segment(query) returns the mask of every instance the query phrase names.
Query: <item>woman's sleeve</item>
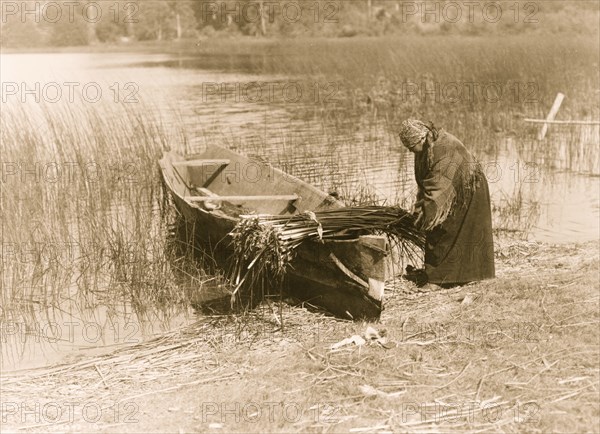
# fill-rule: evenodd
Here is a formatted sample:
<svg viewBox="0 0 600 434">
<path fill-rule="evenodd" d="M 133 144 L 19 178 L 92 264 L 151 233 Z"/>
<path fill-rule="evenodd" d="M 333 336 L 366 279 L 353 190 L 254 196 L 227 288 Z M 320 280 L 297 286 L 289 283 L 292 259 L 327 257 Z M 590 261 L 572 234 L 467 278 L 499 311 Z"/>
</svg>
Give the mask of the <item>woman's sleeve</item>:
<svg viewBox="0 0 600 434">
<path fill-rule="evenodd" d="M 422 197 L 420 201 L 423 216 L 421 220 L 421 228 L 424 230 L 430 230 L 444 221 L 450 213 L 456 193 L 453 183 L 455 176 L 457 176 L 463 162 L 463 159 L 460 154 L 451 148 L 447 149 L 443 146 L 434 146 L 433 153 L 433 157 L 429 168 L 422 182 Z"/>
</svg>

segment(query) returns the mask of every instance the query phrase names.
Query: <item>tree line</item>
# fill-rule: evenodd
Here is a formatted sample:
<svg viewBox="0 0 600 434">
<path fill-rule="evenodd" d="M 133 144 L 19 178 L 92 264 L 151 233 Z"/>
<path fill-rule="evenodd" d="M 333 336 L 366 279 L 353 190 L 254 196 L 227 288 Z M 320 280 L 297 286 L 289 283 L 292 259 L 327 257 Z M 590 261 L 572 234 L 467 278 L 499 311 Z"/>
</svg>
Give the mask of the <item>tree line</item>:
<svg viewBox="0 0 600 434">
<path fill-rule="evenodd" d="M 598 2 L 518 2 L 512 1 L 480 2 L 382 0 L 198 0 L 160 1 L 155 0 L 51 1 L 17 1 L 1 0 L 0 5 L 0 45 L 7 47 L 70 46 L 138 41 L 162 41 L 233 35 L 264 37 L 281 36 L 330 36 L 378 35 L 394 33 L 452 33 L 475 34 L 495 31 L 499 28 L 506 31 L 520 32 L 545 26 L 554 31 L 566 28 L 581 33 L 597 27 Z M 564 16 L 569 16 L 569 22 L 565 21 Z"/>
</svg>

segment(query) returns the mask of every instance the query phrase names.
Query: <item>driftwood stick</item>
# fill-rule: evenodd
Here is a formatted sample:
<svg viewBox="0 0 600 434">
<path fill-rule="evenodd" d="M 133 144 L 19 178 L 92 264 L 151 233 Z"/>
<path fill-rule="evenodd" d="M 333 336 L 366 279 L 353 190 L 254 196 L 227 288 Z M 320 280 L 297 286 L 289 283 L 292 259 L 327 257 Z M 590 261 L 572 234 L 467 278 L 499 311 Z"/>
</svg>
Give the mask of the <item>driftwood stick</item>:
<svg viewBox="0 0 600 434">
<path fill-rule="evenodd" d="M 534 123 L 552 124 L 567 125 L 600 125 L 600 121 L 593 121 L 571 120 L 554 120 L 550 121 L 542 119 L 535 119 L 525 118 L 524 120 L 525 122 Z"/>
<path fill-rule="evenodd" d="M 546 121 L 542 126 L 537 138 L 539 141 L 544 139 L 548 129 L 548 122 L 553 121 L 561 105 L 565 95 L 559 92 L 556 97 L 550 111 L 547 116 Z"/>
</svg>

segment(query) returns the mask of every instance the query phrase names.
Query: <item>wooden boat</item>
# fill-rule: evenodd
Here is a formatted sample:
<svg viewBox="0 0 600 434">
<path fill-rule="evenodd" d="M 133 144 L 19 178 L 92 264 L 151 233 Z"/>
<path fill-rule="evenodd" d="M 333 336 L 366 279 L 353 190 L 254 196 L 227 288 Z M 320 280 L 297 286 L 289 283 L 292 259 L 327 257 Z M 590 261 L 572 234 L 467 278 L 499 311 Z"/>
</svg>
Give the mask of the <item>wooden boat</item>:
<svg viewBox="0 0 600 434">
<path fill-rule="evenodd" d="M 228 235 L 237 223 L 240 215 L 253 214 L 291 215 L 308 211 L 318 211 L 340 208 L 345 205 L 334 197 L 261 161 L 254 160 L 218 146 L 210 146 L 203 153 L 184 157 L 174 152 L 165 153 L 159 163 L 163 178 L 176 207 L 187 222 L 194 223 L 196 240 L 203 244 L 226 248 L 229 244 Z M 320 242 L 306 242 L 299 248 L 286 277 L 285 287 L 295 296 L 312 304 L 321 307 L 338 316 L 353 319 L 377 319 L 381 314 L 386 270 L 386 259 L 389 249 L 385 236 L 365 235 L 346 239 Z"/>
</svg>

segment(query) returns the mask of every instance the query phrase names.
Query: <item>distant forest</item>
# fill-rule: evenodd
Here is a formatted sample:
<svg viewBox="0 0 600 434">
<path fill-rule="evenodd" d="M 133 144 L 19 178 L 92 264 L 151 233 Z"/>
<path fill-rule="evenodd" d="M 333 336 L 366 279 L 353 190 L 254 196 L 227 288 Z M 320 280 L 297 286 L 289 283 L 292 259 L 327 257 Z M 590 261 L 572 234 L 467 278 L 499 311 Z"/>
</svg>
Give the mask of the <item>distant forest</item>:
<svg viewBox="0 0 600 434">
<path fill-rule="evenodd" d="M 599 2 L 595 0 L 587 1 L 460 1 L 332 0 L 266 1 L 251 0 L 189 1 L 13 1 L 1 0 L 0 5 L 0 47 L 27 47 L 80 46 L 106 44 L 129 44 L 138 41 L 171 41 L 220 37 L 245 36 L 261 38 L 315 36 L 329 37 L 376 36 L 390 34 L 453 34 L 476 35 L 499 33 L 527 33 L 531 32 L 566 33 L 598 35 Z"/>
</svg>

